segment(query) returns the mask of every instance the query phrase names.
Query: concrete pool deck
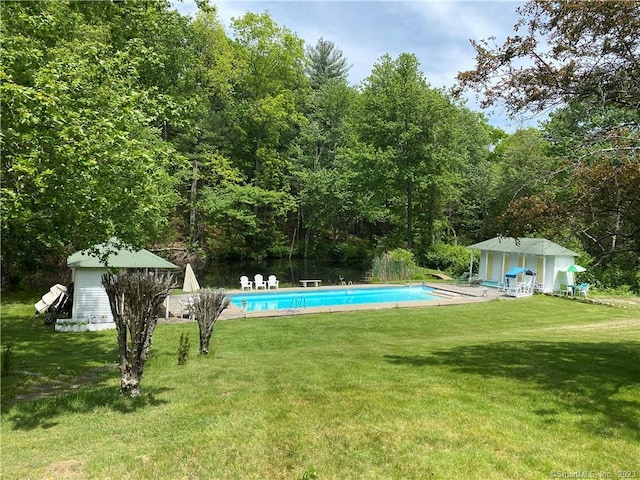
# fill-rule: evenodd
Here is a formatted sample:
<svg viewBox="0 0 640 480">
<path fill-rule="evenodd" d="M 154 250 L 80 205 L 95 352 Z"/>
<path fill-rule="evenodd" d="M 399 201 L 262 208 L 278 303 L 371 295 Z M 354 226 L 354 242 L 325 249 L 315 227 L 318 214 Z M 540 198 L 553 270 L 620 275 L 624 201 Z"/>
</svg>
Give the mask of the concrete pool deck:
<svg viewBox="0 0 640 480">
<path fill-rule="evenodd" d="M 495 288 L 481 286 L 461 285 L 445 283 L 414 282 L 405 284 L 356 284 L 348 286 L 337 285 L 313 287 L 284 287 L 277 291 L 291 293 L 309 293 L 313 291 L 331 290 L 342 288 L 356 288 L 360 289 L 386 287 L 396 287 L 405 285 L 424 286 L 434 289 L 433 295 L 438 296 L 437 300 L 430 300 L 352 305 L 339 305 L 320 307 L 299 308 L 250 312 L 245 312 L 238 306 L 231 304 L 221 313 L 220 320 L 228 320 L 242 318 L 256 318 L 290 316 L 318 313 L 332 313 L 365 310 L 375 310 L 395 308 L 421 308 L 482 302 L 498 299 L 511 300 L 516 298 L 506 296 Z M 189 319 L 181 317 L 182 307 L 180 301 L 187 302 L 189 297 L 195 294 L 170 295 L 168 304 L 169 318 L 163 320 L 169 322 L 184 321 Z M 229 289 L 225 291 L 230 295 L 245 294 L 250 295 L 256 291 L 242 291 L 238 289 Z M 264 293 L 261 289 L 258 293 Z"/>
</svg>

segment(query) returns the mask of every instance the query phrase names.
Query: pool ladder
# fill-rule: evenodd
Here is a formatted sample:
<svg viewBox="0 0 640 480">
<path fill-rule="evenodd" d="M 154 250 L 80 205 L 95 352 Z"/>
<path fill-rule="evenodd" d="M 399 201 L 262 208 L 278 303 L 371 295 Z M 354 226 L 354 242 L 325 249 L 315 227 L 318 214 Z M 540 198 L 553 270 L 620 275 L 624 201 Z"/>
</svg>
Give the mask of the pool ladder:
<svg viewBox="0 0 640 480">
<path fill-rule="evenodd" d="M 291 306 L 290 308 L 306 308 L 306 297 L 303 295 L 299 296 L 293 296 Z"/>
<path fill-rule="evenodd" d="M 353 303 L 354 293 L 354 289 L 352 288 L 348 288 L 350 289 L 345 289 L 345 294 L 347 298 L 347 300 L 343 303 L 347 304 L 351 304 Z"/>
</svg>

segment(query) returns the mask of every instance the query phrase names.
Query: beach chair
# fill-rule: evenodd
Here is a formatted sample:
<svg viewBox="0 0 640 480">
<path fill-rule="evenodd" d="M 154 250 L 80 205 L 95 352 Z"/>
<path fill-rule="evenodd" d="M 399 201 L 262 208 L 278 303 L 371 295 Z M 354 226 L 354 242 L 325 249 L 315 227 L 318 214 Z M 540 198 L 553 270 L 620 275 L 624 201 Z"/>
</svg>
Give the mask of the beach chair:
<svg viewBox="0 0 640 480">
<path fill-rule="evenodd" d="M 279 287 L 279 281 L 278 281 L 276 276 L 275 275 L 271 275 L 268 277 L 267 284 L 267 289 L 275 288 L 277 291 Z"/>
<path fill-rule="evenodd" d="M 248 278 L 247 276 L 241 276 L 240 278 L 241 290 L 243 291 L 249 289 L 247 290 L 252 290 L 252 283 Z"/>
<path fill-rule="evenodd" d="M 254 285 L 256 290 L 258 290 L 261 288 L 266 290 L 267 286 L 267 284 L 264 280 L 262 274 L 256 274 L 254 277 Z"/>
</svg>

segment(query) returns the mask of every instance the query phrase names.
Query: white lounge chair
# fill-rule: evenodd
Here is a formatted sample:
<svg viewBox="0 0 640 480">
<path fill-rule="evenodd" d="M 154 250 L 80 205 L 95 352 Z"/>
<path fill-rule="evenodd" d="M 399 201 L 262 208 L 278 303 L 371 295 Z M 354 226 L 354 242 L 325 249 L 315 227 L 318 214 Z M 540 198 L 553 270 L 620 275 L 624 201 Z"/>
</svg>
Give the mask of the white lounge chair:
<svg viewBox="0 0 640 480">
<path fill-rule="evenodd" d="M 247 289 L 250 290 L 252 290 L 252 283 L 248 278 L 247 276 L 241 276 L 240 278 L 241 290 L 243 291 Z"/>
<path fill-rule="evenodd" d="M 184 301 L 182 300 L 178 300 L 179 303 L 181 307 L 181 318 L 184 318 L 186 314 L 190 320 L 194 320 L 195 318 L 194 312 L 193 310 L 194 298 L 189 296 L 188 300 Z"/>
<path fill-rule="evenodd" d="M 267 287 L 268 289 L 275 288 L 277 291 L 279 287 L 279 282 L 276 277 L 275 275 L 270 275 L 268 278 L 267 285 Z"/>
<path fill-rule="evenodd" d="M 267 286 L 267 284 L 264 280 L 262 275 L 257 273 L 254 277 L 254 284 L 257 291 L 261 288 L 266 290 Z"/>
</svg>

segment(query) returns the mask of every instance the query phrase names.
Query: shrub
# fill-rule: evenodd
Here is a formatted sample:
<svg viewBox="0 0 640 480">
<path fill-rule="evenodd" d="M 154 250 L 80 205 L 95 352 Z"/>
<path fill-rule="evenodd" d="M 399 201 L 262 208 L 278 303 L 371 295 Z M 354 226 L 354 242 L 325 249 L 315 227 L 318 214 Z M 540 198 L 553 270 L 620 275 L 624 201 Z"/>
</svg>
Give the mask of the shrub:
<svg viewBox="0 0 640 480">
<path fill-rule="evenodd" d="M 430 249 L 426 252 L 421 262 L 424 266 L 438 270 L 445 271 L 453 275 L 459 275 L 469 270 L 470 250 L 464 246 L 456 245 L 450 245 L 438 242 Z"/>
<path fill-rule="evenodd" d="M 385 252 L 381 255 L 374 258 L 372 264 L 373 277 L 383 281 L 406 280 L 410 278 L 416 268 L 416 264 L 412 253 L 405 249 L 396 249 L 390 252 Z"/>
<path fill-rule="evenodd" d="M 199 327 L 200 345 L 199 350 L 201 354 L 207 355 L 209 351 L 210 340 L 214 330 L 216 322 L 223 311 L 230 303 L 230 297 L 226 295 L 223 289 L 214 290 L 212 289 L 203 289 L 195 300 L 191 308 Z"/>
<path fill-rule="evenodd" d="M 173 275 L 156 275 L 135 270 L 131 271 L 126 270 L 120 273 L 112 274 L 107 273 L 102 276 L 102 283 L 108 296 L 111 310 L 116 324 L 121 378 L 121 393 L 126 396 L 135 397 L 140 396 L 140 385 L 151 344 L 152 336 L 157 324 L 157 315 L 173 284 Z"/>
<path fill-rule="evenodd" d="M 188 334 L 181 333 L 179 342 L 178 355 L 178 365 L 184 365 L 187 363 L 189 355 L 190 347 L 189 337 Z"/>
</svg>

